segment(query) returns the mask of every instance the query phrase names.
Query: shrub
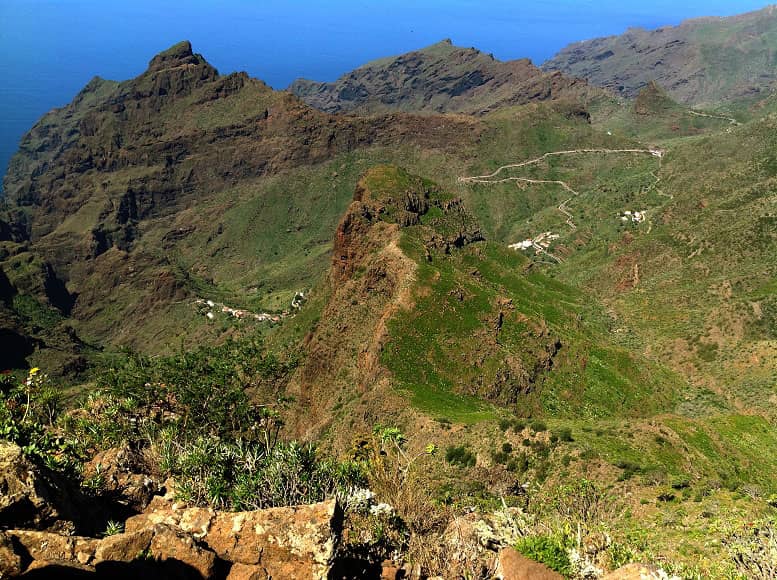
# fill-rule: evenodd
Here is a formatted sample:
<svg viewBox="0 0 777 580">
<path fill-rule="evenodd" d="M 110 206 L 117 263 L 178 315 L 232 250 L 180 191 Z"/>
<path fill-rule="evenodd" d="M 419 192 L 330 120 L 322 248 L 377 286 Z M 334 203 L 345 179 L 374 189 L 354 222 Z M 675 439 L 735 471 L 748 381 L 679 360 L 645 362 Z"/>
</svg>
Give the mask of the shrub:
<svg viewBox="0 0 777 580">
<path fill-rule="evenodd" d="M 621 481 L 625 481 L 631 478 L 636 474 L 644 472 L 641 466 L 635 463 L 623 460 L 618 462 L 614 465 L 619 468 L 623 470 L 623 472 L 618 479 Z"/>
<path fill-rule="evenodd" d="M 504 464 L 508 463 L 510 459 L 510 455 L 500 451 L 491 454 L 494 461 L 500 464 Z"/>
<path fill-rule="evenodd" d="M 535 441 L 531 446 L 534 453 L 538 458 L 545 459 L 549 456 L 550 452 L 550 448 L 547 444 L 542 441 Z"/>
<path fill-rule="evenodd" d="M 535 478 L 538 483 L 544 483 L 548 478 L 551 466 L 549 461 L 544 460 L 538 464 L 535 469 Z"/>
<path fill-rule="evenodd" d="M 777 532 L 773 521 L 766 520 L 740 526 L 732 531 L 723 541 L 736 568 L 744 577 L 753 578 L 777 578 Z"/>
<path fill-rule="evenodd" d="M 539 420 L 534 420 L 529 425 L 532 430 L 536 432 L 542 432 L 547 431 L 547 427 L 545 423 Z"/>
<path fill-rule="evenodd" d="M 557 439 L 563 442 L 573 442 L 574 440 L 572 436 L 571 428 L 562 428 L 554 432 L 554 436 L 555 435 Z"/>
<path fill-rule="evenodd" d="M 502 452 L 506 454 L 510 454 L 513 452 L 513 448 L 512 444 L 508 442 L 504 442 L 502 445 Z"/>
<path fill-rule="evenodd" d="M 585 526 L 603 519 L 603 516 L 612 508 L 612 498 L 607 496 L 595 482 L 584 479 L 556 488 L 551 498 L 551 503 L 562 518 L 573 524 L 578 523 Z"/>
<path fill-rule="evenodd" d="M 566 577 L 572 576 L 572 568 L 568 553 L 568 547 L 564 539 L 557 536 L 540 535 L 521 538 L 515 545 L 516 549 L 528 558 L 541 563 L 545 565 Z"/>
<path fill-rule="evenodd" d="M 521 452 L 513 459 L 508 462 L 507 467 L 508 471 L 514 472 L 523 473 L 527 471 L 529 467 L 529 460 L 528 456 L 525 452 Z"/>
<path fill-rule="evenodd" d="M 52 384 L 47 375 L 36 368 L 30 370 L 26 378 L 20 379 L 12 375 L 0 375 L 0 438 L 10 441 L 20 446 L 24 455 L 34 462 L 45 465 L 51 469 L 67 473 L 71 475 L 77 471 L 77 467 L 83 458 L 83 450 L 75 441 L 57 436 L 50 428 L 59 414 L 61 397 L 58 391 Z"/>
<path fill-rule="evenodd" d="M 446 450 L 445 458 L 448 463 L 462 467 L 473 467 L 476 463 L 476 456 L 464 446 L 461 446 L 449 446 Z"/>
<path fill-rule="evenodd" d="M 295 442 L 270 444 L 244 441 L 227 442 L 205 437 L 180 445 L 175 442 L 176 433 L 172 431 L 165 436 L 172 445 L 166 451 L 169 455 L 166 462 L 170 467 L 170 474 L 176 476 L 178 498 L 190 504 L 240 511 L 318 502 L 338 494 L 344 494 L 348 489 L 367 484 L 361 465 L 354 462 L 340 462 L 320 457 L 314 446 Z"/>
<path fill-rule="evenodd" d="M 294 367 L 295 361 L 281 363 L 273 354 L 265 352 L 259 340 L 230 341 L 218 346 L 203 348 L 169 357 L 153 358 L 130 352 L 113 361 L 113 365 L 98 374 L 97 383 L 106 386 L 111 394 L 121 399 L 136 400 L 141 406 L 166 412 L 170 416 L 177 416 L 184 432 L 195 434 L 227 435 L 248 437 L 256 421 L 257 408 L 251 404 L 246 393 L 246 387 L 256 388 L 260 383 L 277 381 Z"/>
</svg>

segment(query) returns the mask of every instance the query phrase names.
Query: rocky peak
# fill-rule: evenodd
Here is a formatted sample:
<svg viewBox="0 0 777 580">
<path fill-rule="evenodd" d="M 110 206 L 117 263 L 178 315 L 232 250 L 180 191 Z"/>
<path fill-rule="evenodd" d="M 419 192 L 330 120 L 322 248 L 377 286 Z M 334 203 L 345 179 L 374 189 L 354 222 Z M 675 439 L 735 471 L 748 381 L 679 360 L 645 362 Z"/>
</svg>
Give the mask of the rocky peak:
<svg viewBox="0 0 777 580">
<path fill-rule="evenodd" d="M 484 239 L 476 221 L 466 210 L 460 200 L 444 193 L 432 182 L 411 174 L 396 166 L 386 165 L 375 167 L 366 172 L 356 187 L 353 202 L 339 224 L 334 240 L 333 265 L 334 280 L 340 280 L 349 276 L 377 244 L 386 243 L 387 239 L 375 234 L 377 229 L 408 228 L 414 226 L 421 226 L 419 234 L 427 250 L 436 249 L 447 253 L 454 247 L 461 247 L 469 243 Z M 432 208 L 436 208 L 437 217 L 425 219 Z"/>
<path fill-rule="evenodd" d="M 185 65 L 199 65 L 206 62 L 202 56 L 193 52 L 191 44 L 188 40 L 184 40 L 159 53 L 150 61 L 148 71 L 153 72 Z"/>
</svg>

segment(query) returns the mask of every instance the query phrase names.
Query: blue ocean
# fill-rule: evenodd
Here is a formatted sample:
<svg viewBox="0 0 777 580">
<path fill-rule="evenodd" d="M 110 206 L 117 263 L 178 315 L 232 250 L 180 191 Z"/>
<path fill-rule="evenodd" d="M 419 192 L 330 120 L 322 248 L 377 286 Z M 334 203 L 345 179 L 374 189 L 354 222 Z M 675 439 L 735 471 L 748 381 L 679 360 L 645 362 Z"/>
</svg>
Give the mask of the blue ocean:
<svg viewBox="0 0 777 580">
<path fill-rule="evenodd" d="M 761 8 L 767 2 L 751 0 L 657 0 L 635 3 L 618 0 L 392 0 L 131 0 L 0 0 L 0 170 L 2 174 L 22 135 L 46 110 L 66 104 L 95 75 L 120 81 L 142 73 L 152 55 L 185 38 L 221 72 L 243 70 L 277 88 L 285 88 L 297 76 L 329 81 L 371 59 L 410 51 L 450 37 L 456 45 L 476 47 L 503 60 L 527 57 L 539 64 L 570 42 L 604 35 L 619 34 L 632 25 L 648 28 L 676 24 L 687 18 L 704 15 L 729 15 Z"/>
</svg>

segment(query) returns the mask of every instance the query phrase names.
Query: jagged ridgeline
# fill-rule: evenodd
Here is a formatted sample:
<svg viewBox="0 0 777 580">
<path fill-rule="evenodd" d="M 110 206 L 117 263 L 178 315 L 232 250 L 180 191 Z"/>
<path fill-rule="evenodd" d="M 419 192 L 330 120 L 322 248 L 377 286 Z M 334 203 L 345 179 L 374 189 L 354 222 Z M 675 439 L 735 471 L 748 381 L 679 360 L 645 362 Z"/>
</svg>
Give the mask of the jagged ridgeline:
<svg viewBox="0 0 777 580">
<path fill-rule="evenodd" d="M 148 350 L 214 337 L 191 306 L 193 299 L 208 298 L 231 307 L 277 314 L 288 309 L 296 292 L 309 288 L 326 266 L 322 258 L 330 248 L 332 231 L 349 200 L 359 167 L 346 167 L 341 179 L 332 179 L 337 167 L 320 165 L 353 151 L 391 144 L 445 149 L 468 139 L 470 123 L 464 119 L 445 122 L 398 115 L 372 119 L 334 117 L 312 110 L 290 94 L 276 91 L 242 73 L 221 75 L 184 41 L 155 56 L 142 76 L 120 83 L 94 78 L 68 106 L 46 114 L 24 138 L 4 180 L 8 210 L 2 224 L 2 268 L 17 298 L 4 297 L 24 334 L 33 334 L 38 345 L 63 346 L 48 334 L 57 333 L 62 316 L 91 344 L 128 345 Z M 30 354 L 25 342 L 13 351 Z M 30 282 L 42 276 L 51 281 L 44 284 Z"/>
<path fill-rule="evenodd" d="M 289 90 L 317 109 L 329 112 L 355 112 L 363 114 L 383 113 L 389 111 L 406 111 L 430 113 L 461 113 L 482 114 L 502 108 L 532 102 L 561 100 L 583 102 L 603 97 L 603 92 L 588 85 L 583 79 L 566 76 L 556 72 L 544 73 L 527 59 L 503 62 L 474 48 L 463 48 L 454 45 L 450 38 L 423 49 L 395 57 L 388 57 L 368 63 L 341 77 L 333 83 L 322 83 L 300 78 L 290 85 Z"/>
<path fill-rule="evenodd" d="M 677 26 L 666 26 L 651 30 L 631 28 L 621 35 L 582 41 L 571 44 L 541 66 L 544 71 L 560 71 L 567 75 L 583 77 L 594 85 L 607 88 L 631 98 L 652 81 L 658 81 L 677 101 L 696 106 L 714 106 L 722 103 L 738 109 L 741 104 L 768 97 L 774 86 L 773 50 L 777 41 L 777 13 L 773 5 L 761 10 L 729 17 L 707 17 L 688 20 Z"/>
</svg>

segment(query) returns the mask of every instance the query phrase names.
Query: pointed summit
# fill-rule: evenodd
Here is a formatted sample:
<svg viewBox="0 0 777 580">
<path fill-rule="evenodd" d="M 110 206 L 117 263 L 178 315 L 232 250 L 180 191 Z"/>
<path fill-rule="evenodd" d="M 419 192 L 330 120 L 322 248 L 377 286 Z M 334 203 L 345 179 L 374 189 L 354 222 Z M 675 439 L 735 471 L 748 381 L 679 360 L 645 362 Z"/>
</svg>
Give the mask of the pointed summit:
<svg viewBox="0 0 777 580">
<path fill-rule="evenodd" d="M 157 71 L 175 67 L 187 64 L 198 65 L 207 62 L 201 55 L 193 53 L 191 44 L 187 39 L 174 45 L 153 57 L 149 64 L 148 71 Z"/>
</svg>

